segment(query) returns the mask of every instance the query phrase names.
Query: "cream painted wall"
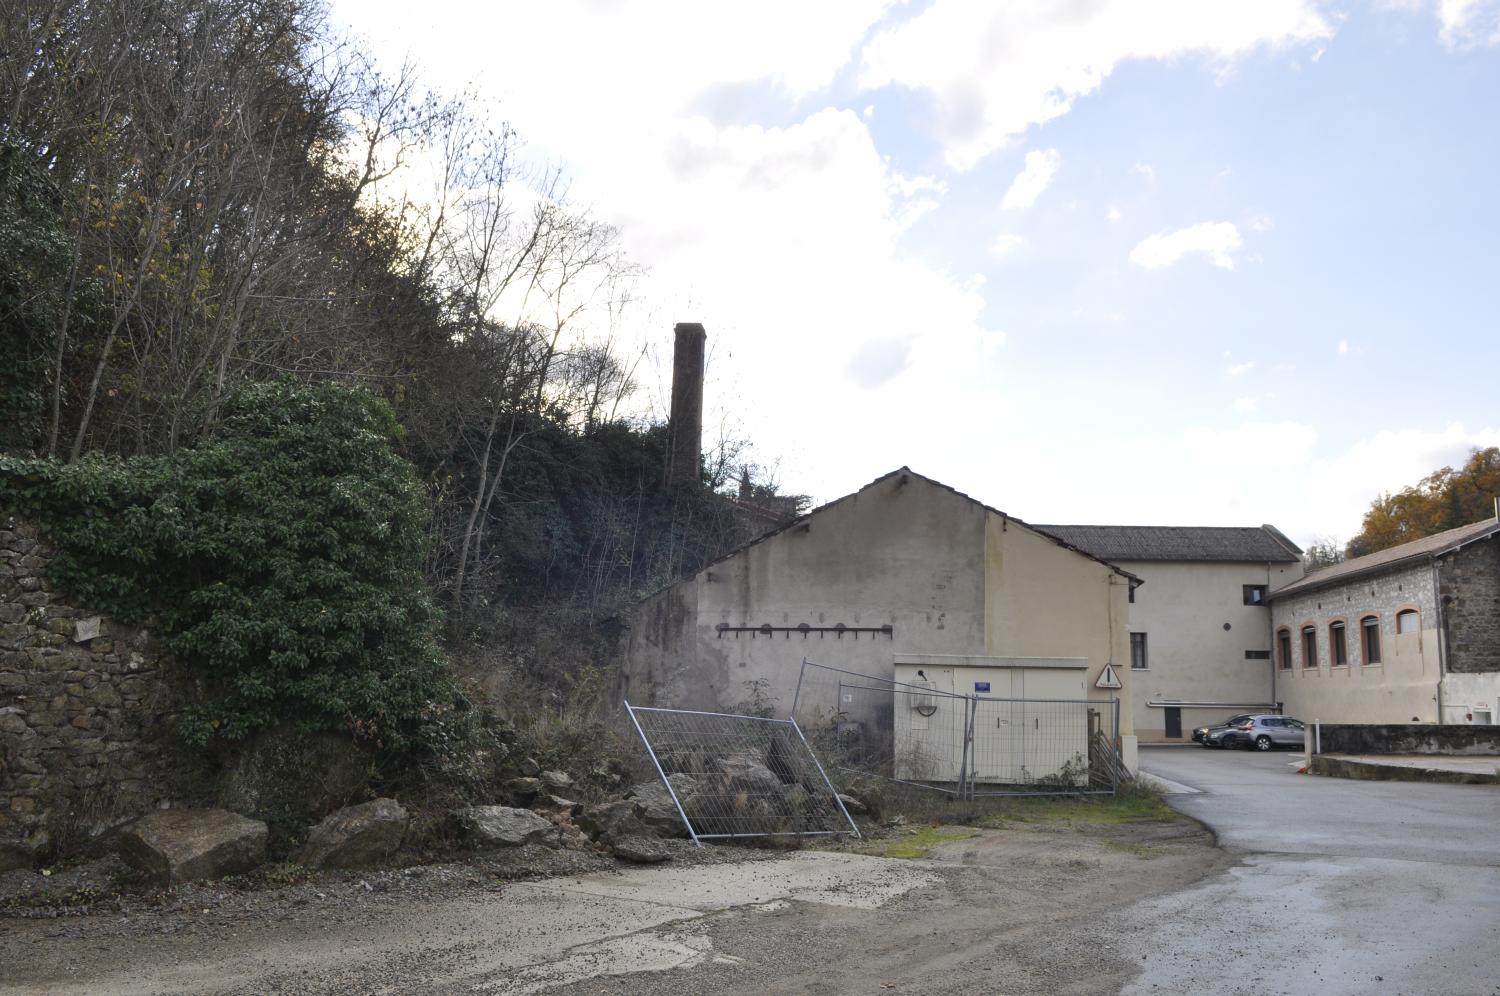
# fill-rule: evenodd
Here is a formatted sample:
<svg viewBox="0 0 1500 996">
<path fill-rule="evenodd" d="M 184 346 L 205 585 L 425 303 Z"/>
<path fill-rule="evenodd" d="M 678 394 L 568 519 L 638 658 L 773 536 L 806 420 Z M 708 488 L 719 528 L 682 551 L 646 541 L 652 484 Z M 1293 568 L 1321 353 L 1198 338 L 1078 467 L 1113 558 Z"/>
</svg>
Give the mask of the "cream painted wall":
<svg viewBox="0 0 1500 996">
<path fill-rule="evenodd" d="M 1132 681 L 1129 673 L 1128 582 L 1108 565 L 1065 549 L 1025 526 L 992 513 L 985 520 L 985 579 L 984 655 L 998 657 L 1080 657 L 1088 660 L 1085 682 L 1088 698 L 1103 702 L 1121 700 L 1121 736 L 1135 734 L 1131 707 Z M 1094 687 L 1106 663 L 1112 661 L 1124 687 L 1114 693 Z"/>
<path fill-rule="evenodd" d="M 913 474 L 897 474 L 829 506 L 794 527 L 757 542 L 643 602 L 621 617 L 627 628 L 617 693 L 635 704 L 727 711 L 749 700 L 756 682 L 777 714 L 790 710 L 804 655 L 818 663 L 876 677 L 891 678 L 896 654 L 934 654 L 1087 658 L 1087 698 L 1108 702 L 1112 694 L 1092 687 L 1106 661 L 1112 659 L 1127 688 L 1116 694 L 1128 703 L 1127 585 L 1108 566 L 1068 549 L 960 495 Z M 719 634 L 719 626 L 892 626 L 892 635 Z M 804 689 L 804 703 L 840 709 L 837 676 L 817 674 Z M 1129 706 L 1122 707 L 1122 734 L 1131 734 Z"/>
<path fill-rule="evenodd" d="M 1120 566 L 1145 580 L 1129 609 L 1129 631 L 1147 634 L 1147 669 L 1131 671 L 1133 723 L 1142 742 L 1170 742 L 1165 734 L 1165 709 L 1147 703 L 1165 700 L 1219 704 L 1199 707 L 1182 706 L 1182 741 L 1189 740 L 1194 726 L 1222 723 L 1232 712 L 1267 711 L 1273 704 L 1272 661 L 1246 659 L 1246 651 L 1271 651 L 1270 607 L 1243 604 L 1243 585 L 1276 585 L 1287 573 L 1300 572 L 1299 565 L 1173 561 L 1122 562 Z"/>
<path fill-rule="evenodd" d="M 984 646 L 984 507 L 914 475 L 896 475 L 835 503 L 798 525 L 756 543 L 637 606 L 624 617 L 628 627 L 620 693 L 634 703 L 723 710 L 749 699 L 752 684 L 759 681 L 779 714 L 789 710 L 803 659 L 889 679 L 895 652 L 971 654 Z M 893 635 L 777 634 L 771 637 L 717 633 L 720 622 L 733 626 L 893 626 Z M 823 694 L 834 705 L 831 691 L 815 686 L 808 695 Z"/>
</svg>

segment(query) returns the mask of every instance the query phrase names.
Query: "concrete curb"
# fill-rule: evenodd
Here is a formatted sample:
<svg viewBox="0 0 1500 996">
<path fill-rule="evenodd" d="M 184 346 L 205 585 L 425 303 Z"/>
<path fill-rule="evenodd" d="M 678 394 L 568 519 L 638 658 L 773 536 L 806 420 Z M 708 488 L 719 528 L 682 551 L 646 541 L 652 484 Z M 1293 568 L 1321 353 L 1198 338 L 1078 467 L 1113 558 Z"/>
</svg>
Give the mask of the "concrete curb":
<svg viewBox="0 0 1500 996">
<path fill-rule="evenodd" d="M 1311 758 L 1309 772 L 1317 775 L 1362 780 L 1386 780 L 1461 784 L 1500 785 L 1500 773 L 1489 774 L 1433 768 L 1424 768 L 1359 760 L 1328 755 L 1316 755 Z"/>
</svg>

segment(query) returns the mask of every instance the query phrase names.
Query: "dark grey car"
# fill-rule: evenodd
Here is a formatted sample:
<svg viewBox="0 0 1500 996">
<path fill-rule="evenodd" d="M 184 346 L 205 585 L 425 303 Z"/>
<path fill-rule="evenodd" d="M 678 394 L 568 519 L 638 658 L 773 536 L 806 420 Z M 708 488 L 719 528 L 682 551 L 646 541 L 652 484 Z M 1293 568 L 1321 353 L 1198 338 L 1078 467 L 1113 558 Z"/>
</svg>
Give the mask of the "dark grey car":
<svg viewBox="0 0 1500 996">
<path fill-rule="evenodd" d="M 1225 722 L 1216 725 L 1199 727 L 1193 731 L 1192 740 L 1206 747 L 1221 747 L 1225 745 L 1222 741 L 1225 734 L 1229 732 L 1232 728 L 1251 718 L 1252 714 L 1238 714 L 1228 718 Z"/>
<path fill-rule="evenodd" d="M 1251 716 L 1234 726 L 1223 735 L 1222 742 L 1224 746 L 1268 751 L 1276 747 L 1302 747 L 1304 743 L 1304 723 L 1291 717 L 1271 714 Z"/>
</svg>

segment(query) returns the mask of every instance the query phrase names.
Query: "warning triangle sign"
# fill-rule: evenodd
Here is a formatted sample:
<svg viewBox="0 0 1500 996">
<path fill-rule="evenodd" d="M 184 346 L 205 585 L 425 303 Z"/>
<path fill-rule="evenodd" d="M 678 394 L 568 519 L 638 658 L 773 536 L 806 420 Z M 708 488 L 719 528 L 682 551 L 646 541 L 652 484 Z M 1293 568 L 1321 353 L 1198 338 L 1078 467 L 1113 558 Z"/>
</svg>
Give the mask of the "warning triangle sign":
<svg viewBox="0 0 1500 996">
<path fill-rule="evenodd" d="M 1120 689 L 1122 686 L 1119 678 L 1112 664 L 1107 662 L 1104 668 L 1096 682 L 1096 687 L 1103 689 Z"/>
</svg>

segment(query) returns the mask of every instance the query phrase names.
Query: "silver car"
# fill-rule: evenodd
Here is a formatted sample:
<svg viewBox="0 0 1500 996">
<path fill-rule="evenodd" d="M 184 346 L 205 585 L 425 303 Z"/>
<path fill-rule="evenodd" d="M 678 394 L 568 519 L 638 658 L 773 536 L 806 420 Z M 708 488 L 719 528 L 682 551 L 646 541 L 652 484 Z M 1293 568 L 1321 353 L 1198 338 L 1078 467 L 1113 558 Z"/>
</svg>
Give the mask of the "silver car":
<svg viewBox="0 0 1500 996">
<path fill-rule="evenodd" d="M 1262 751 L 1269 751 L 1276 747 L 1302 747 L 1304 743 L 1304 723 L 1291 717 L 1271 714 L 1248 717 L 1228 730 L 1223 737 L 1223 743 L 1227 748 L 1236 746 Z"/>
</svg>

